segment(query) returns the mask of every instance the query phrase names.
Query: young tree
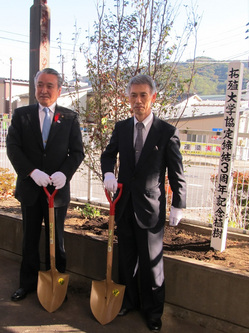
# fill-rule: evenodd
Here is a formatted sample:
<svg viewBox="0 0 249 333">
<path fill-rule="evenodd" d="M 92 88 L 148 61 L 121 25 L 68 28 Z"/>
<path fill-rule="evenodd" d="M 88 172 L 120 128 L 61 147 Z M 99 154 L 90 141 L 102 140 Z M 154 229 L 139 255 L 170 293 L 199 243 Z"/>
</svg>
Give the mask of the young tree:
<svg viewBox="0 0 249 333">
<path fill-rule="evenodd" d="M 134 0 L 131 5 L 125 0 L 115 0 L 115 12 L 109 10 L 106 14 L 105 0 L 102 0 L 102 4 L 97 6 L 98 20 L 94 25 L 95 30 L 93 35 L 89 37 L 89 47 L 85 50 L 89 78 L 92 86 L 92 92 L 88 100 L 86 110 L 81 110 L 82 119 L 88 129 L 88 139 L 85 144 L 86 157 L 84 161 L 93 171 L 95 175 L 101 179 L 99 156 L 105 148 L 116 121 L 126 118 L 131 115 L 125 92 L 125 88 L 129 79 L 136 74 L 141 73 L 150 75 L 157 82 L 158 97 L 155 111 L 159 117 L 165 117 L 179 99 L 191 82 L 191 77 L 183 81 L 176 69 L 191 34 L 195 33 L 197 24 L 193 8 L 185 7 L 187 20 L 181 37 L 174 38 L 173 33 L 174 24 L 180 9 L 180 5 L 172 6 L 168 0 Z"/>
</svg>

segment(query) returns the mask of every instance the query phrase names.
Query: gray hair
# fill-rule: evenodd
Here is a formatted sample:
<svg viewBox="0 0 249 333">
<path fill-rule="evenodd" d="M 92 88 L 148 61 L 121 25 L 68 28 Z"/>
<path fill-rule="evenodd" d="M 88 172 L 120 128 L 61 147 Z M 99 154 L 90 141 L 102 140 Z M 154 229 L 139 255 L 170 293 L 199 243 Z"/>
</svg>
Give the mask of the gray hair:
<svg viewBox="0 0 249 333">
<path fill-rule="evenodd" d="M 131 78 L 127 86 L 127 87 L 126 91 L 128 95 L 129 93 L 132 85 L 134 85 L 147 84 L 150 88 L 152 96 L 156 91 L 156 85 L 153 79 L 148 75 L 142 74 L 140 74 L 136 76 L 132 78 Z"/>
<path fill-rule="evenodd" d="M 63 83 L 63 79 L 59 73 L 55 70 L 51 68 L 45 68 L 42 70 L 37 72 L 36 77 L 35 75 L 34 81 L 35 87 L 37 84 L 37 83 L 39 75 L 44 73 L 45 74 L 51 74 L 56 76 L 57 78 L 58 84 L 58 88 L 62 88 L 61 87 Z"/>
</svg>

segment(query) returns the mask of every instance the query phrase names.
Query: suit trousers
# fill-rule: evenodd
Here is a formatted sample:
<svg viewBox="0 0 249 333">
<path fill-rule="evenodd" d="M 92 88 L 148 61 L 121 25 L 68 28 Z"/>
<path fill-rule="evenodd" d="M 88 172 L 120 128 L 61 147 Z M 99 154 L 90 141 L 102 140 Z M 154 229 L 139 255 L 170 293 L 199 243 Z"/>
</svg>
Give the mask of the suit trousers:
<svg viewBox="0 0 249 333">
<path fill-rule="evenodd" d="M 44 220 L 45 228 L 45 258 L 46 270 L 50 270 L 50 251 L 49 246 L 50 242 L 49 237 L 49 223 L 48 202 L 46 194 L 42 190 L 41 193 L 34 205 L 28 206 L 21 204 L 22 211 L 23 225 L 22 262 L 20 272 L 20 287 L 21 287 L 28 291 L 33 291 L 37 289 L 38 272 L 40 269 L 40 260 L 39 247 L 42 223 Z M 57 270 L 62 273 L 65 272 L 66 266 L 66 258 L 64 246 L 64 222 L 68 206 L 63 206 L 61 207 L 55 208 L 55 258 Z"/>
<path fill-rule="evenodd" d="M 118 235 L 119 265 L 119 283 L 124 284 L 126 288 L 123 304 L 123 308 L 132 309 L 136 309 L 141 307 L 146 319 L 157 319 L 161 317 L 163 312 L 165 297 L 164 268 L 163 263 L 163 243 L 164 227 L 149 229 L 142 229 L 137 223 L 135 216 L 131 198 L 130 198 L 122 216 L 118 221 L 117 227 Z"/>
</svg>

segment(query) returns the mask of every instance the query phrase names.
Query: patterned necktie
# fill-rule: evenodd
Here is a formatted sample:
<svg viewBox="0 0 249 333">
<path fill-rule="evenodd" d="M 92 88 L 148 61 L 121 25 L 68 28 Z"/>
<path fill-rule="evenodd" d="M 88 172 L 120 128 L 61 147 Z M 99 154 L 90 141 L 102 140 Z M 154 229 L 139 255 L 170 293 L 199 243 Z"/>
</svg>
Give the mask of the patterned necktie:
<svg viewBox="0 0 249 333">
<path fill-rule="evenodd" d="M 44 148 L 45 148 L 47 141 L 51 125 L 51 122 L 49 108 L 45 107 L 43 109 L 44 113 L 45 111 L 45 116 L 43 124 L 42 133 L 43 142 Z"/>
<path fill-rule="evenodd" d="M 135 163 L 137 163 L 141 153 L 143 146 L 143 142 L 142 129 L 144 128 L 144 124 L 142 122 L 138 122 L 136 123 L 137 135 L 135 143 Z"/>
</svg>

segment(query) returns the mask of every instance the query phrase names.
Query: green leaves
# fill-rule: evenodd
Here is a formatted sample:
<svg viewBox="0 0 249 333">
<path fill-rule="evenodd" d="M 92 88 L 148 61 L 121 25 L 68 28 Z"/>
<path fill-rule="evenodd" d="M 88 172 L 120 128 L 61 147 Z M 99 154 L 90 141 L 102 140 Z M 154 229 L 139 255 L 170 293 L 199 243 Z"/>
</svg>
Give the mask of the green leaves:
<svg viewBox="0 0 249 333">
<path fill-rule="evenodd" d="M 74 209 L 74 210 L 79 212 L 81 216 L 86 218 L 93 219 L 99 216 L 100 216 L 100 210 L 93 206 L 87 203 L 83 208 L 82 208 L 78 206 L 75 208 Z"/>
</svg>

